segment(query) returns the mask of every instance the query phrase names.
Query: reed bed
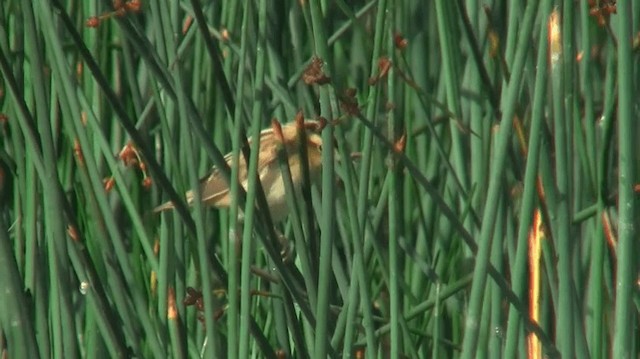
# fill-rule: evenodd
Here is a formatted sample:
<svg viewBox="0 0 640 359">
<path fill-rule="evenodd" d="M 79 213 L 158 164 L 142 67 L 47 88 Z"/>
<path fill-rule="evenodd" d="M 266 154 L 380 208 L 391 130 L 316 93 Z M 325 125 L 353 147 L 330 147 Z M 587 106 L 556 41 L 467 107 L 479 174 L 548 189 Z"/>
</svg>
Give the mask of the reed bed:
<svg viewBox="0 0 640 359">
<path fill-rule="evenodd" d="M 569 1 L 385 0 L 343 1 L 138 1 L 4 0 L 0 6 L 0 349 L 9 358 L 141 357 L 272 358 L 472 358 L 525 357 L 638 358 L 640 292 L 638 212 L 640 141 L 640 4 L 631 0 Z M 322 122 L 322 176 L 316 183 L 305 177 L 302 198 L 287 190 L 290 214 L 284 222 L 273 223 L 256 176 L 256 148 L 245 141 L 275 123 L 289 124 L 299 115 Z M 185 204 L 183 193 L 197 184 L 215 165 L 231 184 L 232 202 L 228 210 Z M 238 185 L 239 170 L 225 166 L 224 153 L 244 154 L 250 163 L 248 191 Z M 176 210 L 154 214 L 154 206 L 173 200 Z M 280 168 L 289 175 L 286 158 L 279 158 Z"/>
</svg>

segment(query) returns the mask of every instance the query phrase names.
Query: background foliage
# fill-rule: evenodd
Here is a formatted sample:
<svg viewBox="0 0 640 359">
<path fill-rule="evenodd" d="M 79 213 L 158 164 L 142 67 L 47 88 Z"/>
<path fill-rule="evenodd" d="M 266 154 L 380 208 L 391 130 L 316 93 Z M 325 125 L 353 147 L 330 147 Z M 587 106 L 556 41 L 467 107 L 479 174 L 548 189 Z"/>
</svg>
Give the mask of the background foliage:
<svg viewBox="0 0 640 359">
<path fill-rule="evenodd" d="M 391 1 L 122 1 L 6 0 L 0 3 L 0 289 L 0 345 L 10 358 L 136 357 L 465 357 L 638 357 L 638 174 L 640 5 L 632 0 L 606 1 Z M 282 262 L 278 236 L 263 210 L 242 227 L 228 224 L 238 211 L 180 207 L 175 211 L 154 215 L 153 207 L 168 199 L 176 200 L 229 151 L 240 151 L 245 138 L 269 126 L 272 117 L 286 124 L 300 111 L 308 118 L 325 118 L 329 124 L 323 131 L 323 180 L 312 188 L 285 223 L 275 225 L 295 248 L 295 255 Z M 262 199 L 256 186 L 251 186 L 246 197 Z"/>
</svg>

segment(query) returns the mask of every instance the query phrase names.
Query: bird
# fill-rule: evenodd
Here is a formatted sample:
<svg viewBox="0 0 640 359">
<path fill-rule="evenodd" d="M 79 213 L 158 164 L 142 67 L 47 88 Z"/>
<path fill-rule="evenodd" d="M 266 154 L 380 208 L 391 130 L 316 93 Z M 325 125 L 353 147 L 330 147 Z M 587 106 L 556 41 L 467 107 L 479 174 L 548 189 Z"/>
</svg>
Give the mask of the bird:
<svg viewBox="0 0 640 359">
<path fill-rule="evenodd" d="M 260 136 L 257 173 L 264 191 L 272 219 L 275 223 L 283 221 L 288 215 L 289 210 L 286 199 L 286 190 L 278 158 L 278 149 L 283 147 L 287 156 L 293 184 L 297 196 L 301 193 L 303 178 L 302 156 L 300 151 L 301 131 L 304 130 L 307 147 L 307 158 L 311 182 L 317 183 L 321 177 L 322 157 L 322 140 L 318 133 L 324 126 L 323 121 L 307 120 L 288 123 L 282 126 L 275 121 L 271 127 L 261 131 Z M 219 208 L 228 208 L 231 204 L 231 193 L 227 182 L 218 168 L 213 167 L 209 174 L 200 180 L 200 188 L 201 200 L 204 205 Z M 238 179 L 244 189 L 248 190 L 248 167 L 244 155 L 240 154 L 237 162 L 238 168 Z M 156 207 L 154 213 L 174 209 L 174 202 L 168 201 Z M 195 198 L 194 191 L 190 190 L 185 194 L 188 205 L 193 205 Z M 229 153 L 224 158 L 227 165 L 233 166 L 233 153 Z M 240 211 L 238 220 L 243 220 L 244 214 Z M 247 141 L 252 144 L 252 137 Z"/>
</svg>

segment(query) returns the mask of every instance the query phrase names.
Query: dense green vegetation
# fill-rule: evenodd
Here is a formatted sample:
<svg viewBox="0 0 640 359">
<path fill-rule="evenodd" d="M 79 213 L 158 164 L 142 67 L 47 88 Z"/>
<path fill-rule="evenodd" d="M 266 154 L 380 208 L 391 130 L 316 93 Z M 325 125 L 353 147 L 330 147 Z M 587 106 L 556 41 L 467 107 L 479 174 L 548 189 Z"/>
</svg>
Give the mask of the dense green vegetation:
<svg viewBox="0 0 640 359">
<path fill-rule="evenodd" d="M 640 3 L 630 0 L 554 1 L 400 0 L 344 1 L 138 1 L 6 0 L 0 3 L 0 334 L 0 347 L 9 358 L 183 357 L 232 358 L 264 357 L 467 358 L 497 357 L 638 358 L 640 293 L 638 256 L 640 125 Z M 246 139 L 277 122 L 290 124 L 298 113 L 322 122 L 322 178 L 314 184 L 305 176 L 302 197 L 287 191 L 287 204 L 296 207 L 284 222 L 272 224 L 262 188 L 256 184 L 256 140 L 247 146 Z M 214 166 L 232 185 L 231 208 L 187 207 L 182 195 Z M 225 166 L 223 155 L 232 151 L 249 159 L 249 185 L 246 194 L 238 184 L 239 170 Z M 177 209 L 154 214 L 153 208 L 171 199 Z M 277 157 L 281 170 L 291 173 L 283 156 Z M 244 222 L 236 223 L 239 208 L 244 209 Z"/>
</svg>

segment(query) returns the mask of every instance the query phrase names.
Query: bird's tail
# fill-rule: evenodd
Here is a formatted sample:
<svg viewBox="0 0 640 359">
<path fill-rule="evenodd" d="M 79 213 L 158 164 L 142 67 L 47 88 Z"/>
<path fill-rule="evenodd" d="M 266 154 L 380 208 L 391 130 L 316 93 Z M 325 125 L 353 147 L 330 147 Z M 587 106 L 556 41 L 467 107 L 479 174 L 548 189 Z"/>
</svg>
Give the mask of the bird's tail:
<svg viewBox="0 0 640 359">
<path fill-rule="evenodd" d="M 174 209 L 175 207 L 173 203 L 174 202 L 168 201 L 154 208 L 153 212 L 156 213 L 157 213 L 168 210 Z"/>
</svg>

